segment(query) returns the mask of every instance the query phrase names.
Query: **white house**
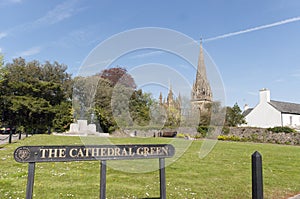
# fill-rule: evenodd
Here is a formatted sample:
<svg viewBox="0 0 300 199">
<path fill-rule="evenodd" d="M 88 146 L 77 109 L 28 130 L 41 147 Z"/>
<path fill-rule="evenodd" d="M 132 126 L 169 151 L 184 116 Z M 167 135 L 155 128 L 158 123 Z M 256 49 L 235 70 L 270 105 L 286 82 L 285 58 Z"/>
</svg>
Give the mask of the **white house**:
<svg viewBox="0 0 300 199">
<path fill-rule="evenodd" d="M 270 100 L 270 91 L 267 89 L 262 89 L 259 94 L 260 100 L 258 104 L 253 108 L 249 108 L 245 106 L 245 109 L 243 113 L 245 117 L 247 124 L 244 126 L 260 127 L 265 128 L 279 126 L 288 126 L 292 128 L 300 129 L 300 104 Z"/>
</svg>

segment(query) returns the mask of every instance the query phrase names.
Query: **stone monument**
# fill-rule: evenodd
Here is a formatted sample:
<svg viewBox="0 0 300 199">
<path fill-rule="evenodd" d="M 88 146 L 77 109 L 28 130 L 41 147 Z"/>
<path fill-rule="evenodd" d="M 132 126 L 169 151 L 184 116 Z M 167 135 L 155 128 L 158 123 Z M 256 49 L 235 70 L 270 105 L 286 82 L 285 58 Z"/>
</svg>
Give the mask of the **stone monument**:
<svg viewBox="0 0 300 199">
<path fill-rule="evenodd" d="M 96 124 L 93 123 L 89 124 L 88 124 L 87 120 L 77 120 L 77 122 L 70 125 L 70 130 L 64 135 L 82 136 L 86 136 L 90 135 L 104 137 L 109 137 L 109 133 L 103 133 L 97 132 L 96 128 Z"/>
<path fill-rule="evenodd" d="M 94 135 L 98 132 L 96 130 L 96 125 L 94 124 L 88 124 L 87 120 L 77 120 L 77 123 L 73 123 L 70 125 L 70 129 L 68 133 L 67 131 L 68 134 L 81 135 Z"/>
</svg>

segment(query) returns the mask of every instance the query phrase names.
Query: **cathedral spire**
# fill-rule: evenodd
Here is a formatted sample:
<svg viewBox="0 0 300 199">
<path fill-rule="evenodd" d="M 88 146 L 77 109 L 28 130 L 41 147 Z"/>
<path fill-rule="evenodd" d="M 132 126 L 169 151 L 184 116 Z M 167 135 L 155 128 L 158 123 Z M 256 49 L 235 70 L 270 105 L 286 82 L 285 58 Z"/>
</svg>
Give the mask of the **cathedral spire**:
<svg viewBox="0 0 300 199">
<path fill-rule="evenodd" d="M 172 85 L 170 84 L 169 88 L 169 92 L 167 97 L 167 101 L 168 105 L 172 104 L 173 102 L 173 98 Z"/>
<path fill-rule="evenodd" d="M 201 38 L 200 46 L 200 50 L 198 60 L 197 71 L 196 78 L 196 82 L 194 82 L 198 85 L 204 84 L 208 84 L 208 81 L 206 75 L 206 66 L 205 66 L 203 50 L 202 44 L 202 40 Z M 203 81 L 203 83 L 200 82 Z M 206 85 L 201 85 L 204 86 Z"/>
<path fill-rule="evenodd" d="M 212 101 L 212 97 L 211 90 L 208 79 L 207 80 L 206 67 L 204 57 L 203 49 L 202 44 L 202 37 L 200 40 L 200 50 L 198 60 L 197 70 L 196 77 L 196 81 L 194 82 L 192 94 L 192 101 L 199 103 L 199 102 L 203 101 L 207 101 L 211 102 Z"/>
<path fill-rule="evenodd" d="M 162 97 L 162 92 L 160 92 L 159 98 L 159 102 L 161 106 L 163 104 Z"/>
</svg>

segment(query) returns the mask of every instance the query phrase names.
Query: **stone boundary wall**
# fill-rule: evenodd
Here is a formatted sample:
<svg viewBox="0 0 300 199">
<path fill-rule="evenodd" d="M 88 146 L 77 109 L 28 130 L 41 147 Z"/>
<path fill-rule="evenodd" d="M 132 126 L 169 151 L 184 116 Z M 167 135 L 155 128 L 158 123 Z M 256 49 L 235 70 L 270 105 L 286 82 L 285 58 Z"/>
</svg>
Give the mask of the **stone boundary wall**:
<svg viewBox="0 0 300 199">
<path fill-rule="evenodd" d="M 264 128 L 246 127 L 229 127 L 229 133 L 224 133 L 220 134 L 228 137 L 233 136 L 237 138 L 241 141 L 253 142 L 264 143 L 284 144 L 293 145 L 300 145 L 300 132 L 292 133 L 283 133 L 285 132 L 279 133 L 271 132 Z M 133 136 L 142 137 L 153 137 L 155 133 L 156 137 L 159 132 L 168 131 L 177 131 L 175 130 L 126 130 L 121 132 L 119 131 L 113 133 L 112 136 L 123 137 L 135 137 Z M 196 129 L 187 128 L 185 129 L 181 129 L 177 130 L 178 134 L 180 133 L 185 134 L 189 134 L 192 138 L 197 134 Z"/>
<path fill-rule="evenodd" d="M 234 136 L 238 137 L 243 141 L 248 141 L 264 143 L 289 144 L 290 145 L 300 145 L 300 134 L 299 132 L 293 133 L 279 133 L 271 132 L 266 129 L 262 128 L 246 127 L 230 127 L 230 130 L 228 134 L 224 134 L 222 135 L 229 136 Z"/>
<path fill-rule="evenodd" d="M 127 136 L 134 137 L 134 136 L 141 137 L 154 137 L 155 134 L 156 136 L 160 133 L 167 132 L 172 132 L 176 131 L 177 133 L 188 134 L 191 136 L 195 136 L 197 133 L 197 132 L 196 128 L 181 127 L 178 129 L 164 129 L 156 130 L 158 129 L 147 130 L 143 130 L 139 129 L 133 130 L 135 129 L 130 130 L 116 131 L 112 133 L 113 136 L 122 137 L 129 137 Z"/>
</svg>

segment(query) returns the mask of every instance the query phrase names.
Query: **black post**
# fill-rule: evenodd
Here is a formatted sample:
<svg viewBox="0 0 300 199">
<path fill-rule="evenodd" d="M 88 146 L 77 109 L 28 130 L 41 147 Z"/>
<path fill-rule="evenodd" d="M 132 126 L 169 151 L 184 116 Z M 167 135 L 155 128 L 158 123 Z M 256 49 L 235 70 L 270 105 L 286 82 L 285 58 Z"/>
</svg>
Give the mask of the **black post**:
<svg viewBox="0 0 300 199">
<path fill-rule="evenodd" d="M 159 167 L 160 183 L 160 199 L 166 199 L 166 187 L 165 172 L 165 159 L 163 158 L 159 158 Z"/>
<path fill-rule="evenodd" d="M 19 141 L 21 138 L 21 133 L 23 132 L 19 131 Z"/>
<path fill-rule="evenodd" d="M 260 153 L 256 151 L 252 155 L 252 199 L 263 199 L 263 182 L 262 165 L 262 157 Z"/>
<path fill-rule="evenodd" d="M 104 160 L 103 159 L 100 163 L 100 168 L 101 166 L 100 171 L 100 199 L 106 199 L 106 161 Z"/>
<path fill-rule="evenodd" d="M 28 166 L 28 178 L 27 182 L 26 195 L 26 199 L 32 199 L 33 193 L 34 178 L 35 172 L 35 162 L 30 162 Z"/>
<path fill-rule="evenodd" d="M 28 137 L 28 131 L 26 131 L 26 137 Z"/>
<path fill-rule="evenodd" d="M 9 137 L 9 143 L 13 142 L 12 141 L 12 130 L 10 128 Z"/>
</svg>

